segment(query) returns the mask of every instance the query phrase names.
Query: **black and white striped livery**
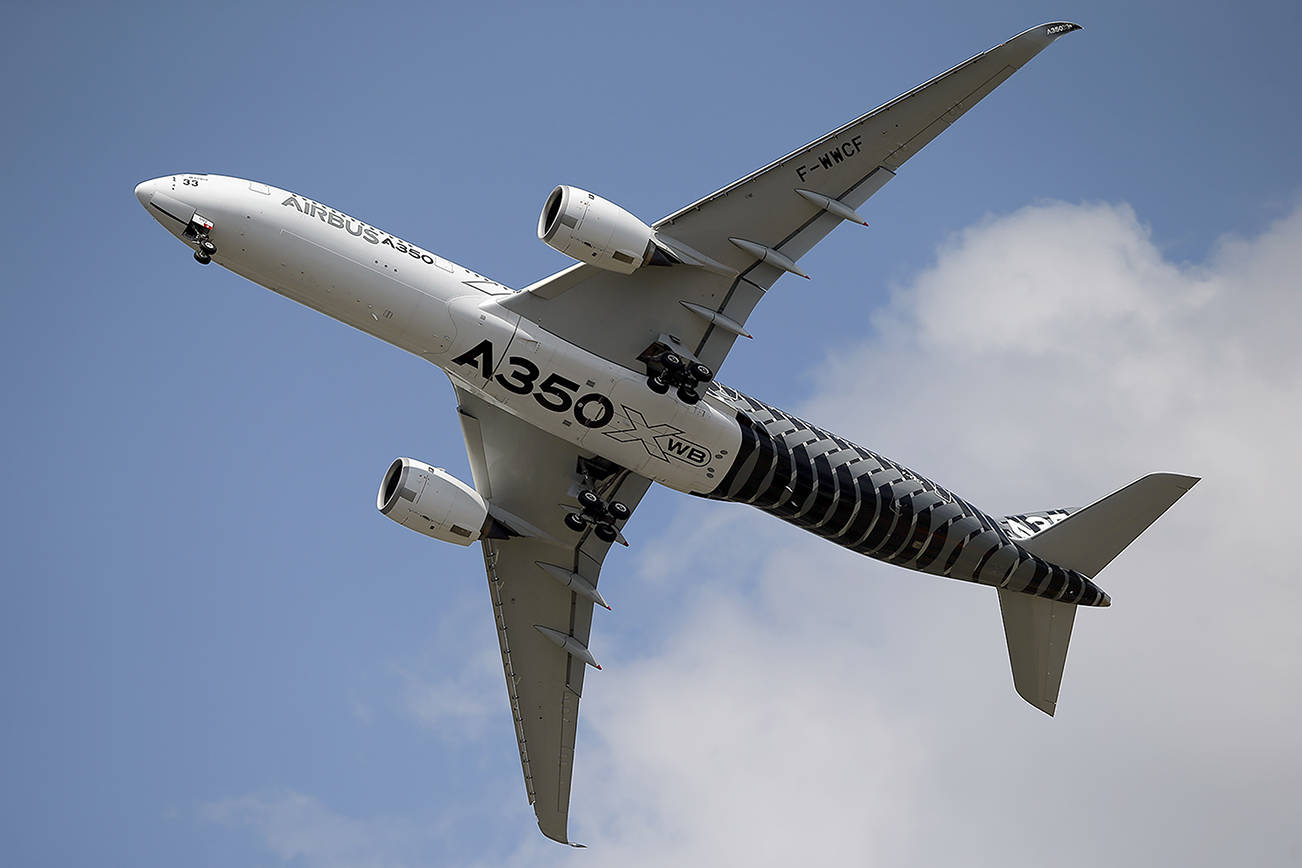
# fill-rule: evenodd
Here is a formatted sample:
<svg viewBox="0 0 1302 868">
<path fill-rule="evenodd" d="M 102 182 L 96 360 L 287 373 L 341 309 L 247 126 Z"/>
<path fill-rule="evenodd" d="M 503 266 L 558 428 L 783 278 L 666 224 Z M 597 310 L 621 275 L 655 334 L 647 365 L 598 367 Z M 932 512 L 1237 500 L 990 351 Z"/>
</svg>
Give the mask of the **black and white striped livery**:
<svg viewBox="0 0 1302 868">
<path fill-rule="evenodd" d="M 1028 515 L 997 519 L 908 468 L 805 421 L 717 383 L 712 394 L 734 407 L 742 433 L 741 448 L 718 486 L 707 498 L 747 503 L 861 554 L 911 569 L 1079 605 L 1108 606 L 1111 600 L 1086 575 L 1051 563 L 1020 546 L 1017 539 L 1031 534 Z M 1065 518 L 1072 510 L 1058 510 L 1041 515 Z"/>
</svg>

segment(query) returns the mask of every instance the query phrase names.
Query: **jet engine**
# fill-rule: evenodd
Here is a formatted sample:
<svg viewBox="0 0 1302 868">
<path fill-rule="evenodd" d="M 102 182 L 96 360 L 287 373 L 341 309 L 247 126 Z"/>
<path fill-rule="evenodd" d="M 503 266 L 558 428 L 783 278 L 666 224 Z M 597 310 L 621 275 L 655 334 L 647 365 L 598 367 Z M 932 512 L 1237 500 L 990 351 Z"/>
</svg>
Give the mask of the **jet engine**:
<svg viewBox="0 0 1302 868">
<path fill-rule="evenodd" d="M 646 264 L 669 265 L 677 261 L 656 243 L 654 230 L 624 209 L 592 193 L 575 187 L 562 185 L 555 188 L 544 204 L 538 226 L 538 237 L 551 247 L 579 261 L 622 274 L 629 274 Z"/>
<path fill-rule="evenodd" d="M 377 497 L 377 507 L 381 513 L 398 523 L 430 537 L 464 546 L 482 538 L 490 522 L 487 504 L 475 489 L 452 476 L 442 469 L 408 458 L 398 458 L 390 466 L 383 479 Z"/>
</svg>

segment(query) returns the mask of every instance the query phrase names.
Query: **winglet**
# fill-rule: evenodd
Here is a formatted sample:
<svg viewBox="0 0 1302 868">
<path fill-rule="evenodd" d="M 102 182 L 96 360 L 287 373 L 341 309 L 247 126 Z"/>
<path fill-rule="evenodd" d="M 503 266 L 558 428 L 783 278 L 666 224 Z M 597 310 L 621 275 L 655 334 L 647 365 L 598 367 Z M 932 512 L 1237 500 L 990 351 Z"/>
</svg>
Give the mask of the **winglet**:
<svg viewBox="0 0 1302 868">
<path fill-rule="evenodd" d="M 1064 34 L 1084 29 L 1083 26 L 1073 22 L 1052 22 L 1045 25 L 1047 34 L 1056 38 Z"/>
<path fill-rule="evenodd" d="M 1061 36 L 1083 29 L 1081 25 L 1071 22 L 1062 21 L 1058 22 L 1049 22 L 1030 29 L 1014 38 L 1010 42 L 1023 38 L 1032 41 L 1040 42 L 1042 47 L 1046 46 Z"/>
<path fill-rule="evenodd" d="M 566 823 L 562 817 L 560 829 L 553 829 L 549 830 L 548 826 L 544 824 L 544 820 L 540 815 L 537 819 L 539 828 L 543 835 L 549 839 L 563 845 L 577 849 L 587 849 L 587 845 L 580 843 L 569 841 L 567 837 Z M 554 818 L 547 818 L 550 820 Z"/>
</svg>

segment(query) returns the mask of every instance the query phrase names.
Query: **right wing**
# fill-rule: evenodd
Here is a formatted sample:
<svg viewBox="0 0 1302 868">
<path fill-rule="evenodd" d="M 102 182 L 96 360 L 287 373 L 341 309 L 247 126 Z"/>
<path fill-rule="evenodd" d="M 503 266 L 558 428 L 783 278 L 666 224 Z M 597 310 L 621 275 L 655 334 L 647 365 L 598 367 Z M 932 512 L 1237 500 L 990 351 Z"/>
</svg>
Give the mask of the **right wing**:
<svg viewBox="0 0 1302 868">
<path fill-rule="evenodd" d="M 500 522 L 527 535 L 482 539 L 486 569 L 527 794 L 543 833 L 554 840 L 569 844 L 567 825 L 579 701 L 582 690 L 593 611 L 599 572 L 609 546 L 588 530 L 578 535 L 563 525 L 564 513 L 576 510 L 576 463 L 583 454 L 575 447 L 532 426 L 457 386 L 458 407 L 476 488 L 490 505 L 490 513 Z M 618 470 L 596 488 L 601 495 L 635 508 L 651 482 L 626 470 Z M 567 650 L 556 643 L 565 637 L 578 644 Z"/>
<path fill-rule="evenodd" d="M 696 253 L 720 267 L 681 265 L 641 268 L 627 276 L 579 263 L 503 300 L 501 304 L 558 335 L 616 363 L 639 371 L 638 356 L 663 334 L 675 337 L 686 351 L 717 371 L 755 306 L 778 277 L 894 175 L 901 165 L 1059 36 L 1081 28 L 1066 21 L 1039 25 L 969 60 L 654 224 L 658 237 L 673 253 L 685 246 L 684 262 Z M 779 258 L 760 253 L 765 247 Z"/>
</svg>

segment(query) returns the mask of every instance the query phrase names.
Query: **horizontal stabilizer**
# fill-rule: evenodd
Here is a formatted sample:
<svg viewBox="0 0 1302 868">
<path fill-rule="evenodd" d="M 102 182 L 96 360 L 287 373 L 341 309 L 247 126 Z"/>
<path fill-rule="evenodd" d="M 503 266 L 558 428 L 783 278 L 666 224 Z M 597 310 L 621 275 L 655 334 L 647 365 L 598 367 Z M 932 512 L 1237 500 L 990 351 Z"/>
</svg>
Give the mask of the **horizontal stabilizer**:
<svg viewBox="0 0 1302 868">
<path fill-rule="evenodd" d="M 1080 510 L 1033 536 L 1017 542 L 1020 546 L 1054 564 L 1094 577 L 1198 481 L 1197 477 L 1166 473 L 1148 475 Z"/>
<path fill-rule="evenodd" d="M 1021 697 L 1050 716 L 1054 715 L 1061 680 L 1077 606 L 999 588 L 998 593 L 1015 687 Z"/>
</svg>

